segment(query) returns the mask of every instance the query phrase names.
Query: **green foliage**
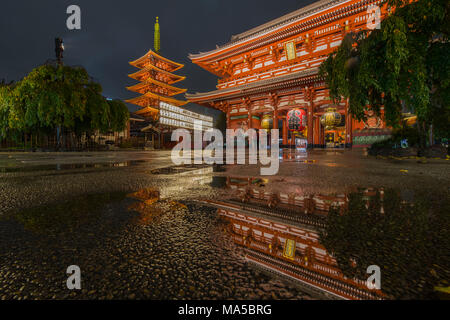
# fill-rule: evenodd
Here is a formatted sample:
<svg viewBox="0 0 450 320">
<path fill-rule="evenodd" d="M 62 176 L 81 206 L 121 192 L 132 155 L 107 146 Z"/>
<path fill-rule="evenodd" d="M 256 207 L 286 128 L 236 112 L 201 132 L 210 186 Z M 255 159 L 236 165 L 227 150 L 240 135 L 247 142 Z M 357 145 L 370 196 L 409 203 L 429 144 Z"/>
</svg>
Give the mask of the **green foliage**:
<svg viewBox="0 0 450 320">
<path fill-rule="evenodd" d="M 418 146 L 420 141 L 420 134 L 416 127 L 409 126 L 405 123 L 407 122 L 403 122 L 401 127 L 397 128 L 394 129 L 392 133 L 392 138 L 391 138 L 395 143 L 399 144 L 402 140 L 407 139 L 409 147 L 413 147 Z"/>
<path fill-rule="evenodd" d="M 6 86 L 0 86 L 0 138 L 5 137 L 7 136 L 9 125 L 9 115 L 11 103 L 10 93 L 11 91 L 10 87 Z"/>
<path fill-rule="evenodd" d="M 336 102 L 348 98 L 350 111 L 359 120 L 364 119 L 364 110 L 369 106 L 379 115 L 382 107 L 384 107 L 385 118 L 389 126 L 397 127 L 400 123 L 402 106 L 405 105 L 417 114 L 422 134 L 424 134 L 427 126 L 433 124 L 434 129 L 442 136 L 448 136 L 450 127 L 450 97 L 449 78 L 450 74 L 449 11 L 449 2 L 444 0 L 419 0 L 411 3 L 399 0 L 391 0 L 388 4 L 397 6 L 394 12 L 381 22 L 381 29 L 370 31 L 362 31 L 357 34 L 348 34 L 336 52 L 332 53 L 322 65 L 320 72 L 325 78 L 330 90 L 330 96 Z"/>
<path fill-rule="evenodd" d="M 110 120 L 109 127 L 114 131 L 122 131 L 126 129 L 127 122 L 129 119 L 129 113 L 128 109 L 124 103 L 122 101 L 118 100 L 113 100 L 108 102 L 110 110 Z"/>
<path fill-rule="evenodd" d="M 381 288 L 389 297 L 407 299 L 433 297 L 433 287 L 438 286 L 449 287 L 448 265 L 450 262 L 448 254 L 448 235 L 450 224 L 448 213 L 450 209 L 450 201 L 445 197 L 434 201 L 433 206 L 424 196 L 418 199 L 413 203 L 405 203 L 397 192 L 393 190 L 385 190 L 383 198 L 379 191 L 374 198 L 369 200 L 363 193 L 353 193 L 349 195 L 348 207 L 342 214 L 338 208 L 332 208 L 329 213 L 326 230 L 321 233 L 321 242 L 336 259 L 339 267 L 347 277 L 365 280 L 369 277 L 365 270 L 371 265 L 378 265 L 381 270 Z"/>
<path fill-rule="evenodd" d="M 133 143 L 129 140 L 125 141 L 124 141 L 119 144 L 119 148 L 122 148 L 126 149 L 131 148 L 133 147 Z"/>
<path fill-rule="evenodd" d="M 77 67 L 44 65 L 34 69 L 22 80 L 13 87 L 5 86 L 0 87 L 0 133 L 1 137 L 11 136 L 13 132 L 30 133 L 45 131 L 50 131 L 57 127 L 69 129 L 79 134 L 83 132 L 92 132 L 97 129 L 102 132 L 111 131 L 120 131 L 124 129 L 129 116 L 126 106 L 120 101 L 107 101 L 102 95 L 102 89 L 101 85 L 91 80 L 85 68 Z"/>
<path fill-rule="evenodd" d="M 74 68 L 63 66 L 56 67 L 49 65 L 44 65 L 33 70 L 21 81 L 18 82 L 12 93 L 13 102 L 11 111 L 10 126 L 24 131 L 29 132 L 38 127 L 51 127 L 62 126 L 68 128 L 73 128 L 76 120 L 82 118 L 85 112 L 85 88 L 89 81 L 89 77 L 86 71 L 81 68 Z"/>
<path fill-rule="evenodd" d="M 370 150 L 385 149 L 392 149 L 401 148 L 401 141 L 407 138 L 408 147 L 418 147 L 420 142 L 420 133 L 416 127 L 406 125 L 408 124 L 404 120 L 401 127 L 393 128 L 392 135 L 389 139 L 372 144 Z"/>
</svg>

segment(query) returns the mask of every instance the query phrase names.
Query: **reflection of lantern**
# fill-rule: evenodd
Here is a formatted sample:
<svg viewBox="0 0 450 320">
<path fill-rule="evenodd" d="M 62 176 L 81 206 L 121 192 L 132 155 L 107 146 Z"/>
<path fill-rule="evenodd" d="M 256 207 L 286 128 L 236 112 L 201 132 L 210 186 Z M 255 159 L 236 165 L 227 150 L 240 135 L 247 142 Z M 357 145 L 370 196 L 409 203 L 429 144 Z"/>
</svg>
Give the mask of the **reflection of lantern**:
<svg viewBox="0 0 450 320">
<path fill-rule="evenodd" d="M 307 121 L 306 115 L 306 111 L 303 109 L 293 109 L 287 113 L 287 118 L 288 126 L 289 130 L 294 131 L 302 131 L 305 129 Z"/>
<path fill-rule="evenodd" d="M 271 114 L 264 114 L 261 121 L 261 128 L 267 131 L 268 131 L 273 128 L 273 118 Z"/>
<path fill-rule="evenodd" d="M 328 108 L 326 113 L 321 116 L 321 120 L 320 121 L 322 125 L 323 126 L 324 126 L 326 130 L 330 130 L 334 128 L 340 124 L 341 122 L 341 116 L 336 110 L 336 108 Z"/>
</svg>

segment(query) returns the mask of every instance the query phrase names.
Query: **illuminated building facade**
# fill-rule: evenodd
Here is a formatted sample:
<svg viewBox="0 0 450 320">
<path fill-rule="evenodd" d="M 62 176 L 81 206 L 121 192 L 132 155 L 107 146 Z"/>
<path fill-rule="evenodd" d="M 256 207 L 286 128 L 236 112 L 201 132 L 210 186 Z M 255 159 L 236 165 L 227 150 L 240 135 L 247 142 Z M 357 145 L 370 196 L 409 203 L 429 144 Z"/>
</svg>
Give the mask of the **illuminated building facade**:
<svg viewBox="0 0 450 320">
<path fill-rule="evenodd" d="M 368 116 L 366 121 L 358 121 L 349 114 L 347 102 L 342 102 L 337 105 L 331 100 L 324 79 L 319 76 L 319 66 L 331 52 L 335 51 L 346 34 L 366 29 L 370 18 L 367 10 L 370 5 L 380 6 L 380 16 L 382 20 L 389 11 L 384 1 L 370 0 L 321 0 L 267 23 L 232 37 L 230 42 L 211 51 L 189 55 L 192 62 L 219 77 L 217 90 L 202 93 L 186 94 L 186 98 L 191 102 L 220 110 L 226 113 L 228 129 L 246 128 L 262 129 L 262 119 L 272 118 L 272 128 L 281 130 L 280 135 L 284 145 L 295 144 L 295 137 L 306 137 L 309 147 L 337 147 L 366 146 L 376 141 L 384 139 L 390 134 L 383 120 L 373 114 Z M 307 115 L 307 126 L 302 132 L 290 131 L 287 121 L 287 113 L 294 109 L 303 109 Z M 340 114 L 341 121 L 333 127 L 325 126 L 320 120 L 330 109 Z"/>
<path fill-rule="evenodd" d="M 332 206 L 343 209 L 348 206 L 349 200 L 347 194 L 327 195 L 318 194 L 308 195 L 302 195 L 292 190 L 287 189 L 283 191 L 275 192 L 258 186 L 262 179 L 252 178 L 241 178 L 227 177 L 227 186 L 230 190 L 229 198 L 220 200 L 206 200 L 205 202 L 217 208 L 219 215 L 229 222 L 228 231 L 235 244 L 244 249 L 245 259 L 267 271 L 272 272 L 297 281 L 306 289 L 320 295 L 324 294 L 329 298 L 358 300 L 373 299 L 383 299 L 385 296 L 382 291 L 375 289 L 369 289 L 365 280 L 347 278 L 339 268 L 336 260 L 321 243 L 320 232 L 326 228 L 328 212 Z M 376 194 L 376 190 L 372 189 L 361 190 L 369 202 Z"/>
<path fill-rule="evenodd" d="M 194 130 L 194 121 L 201 121 L 202 129 L 203 130 L 213 129 L 213 118 L 208 116 L 203 115 L 180 108 L 164 102 L 160 102 L 160 110 L 159 123 L 164 126 Z"/>
</svg>

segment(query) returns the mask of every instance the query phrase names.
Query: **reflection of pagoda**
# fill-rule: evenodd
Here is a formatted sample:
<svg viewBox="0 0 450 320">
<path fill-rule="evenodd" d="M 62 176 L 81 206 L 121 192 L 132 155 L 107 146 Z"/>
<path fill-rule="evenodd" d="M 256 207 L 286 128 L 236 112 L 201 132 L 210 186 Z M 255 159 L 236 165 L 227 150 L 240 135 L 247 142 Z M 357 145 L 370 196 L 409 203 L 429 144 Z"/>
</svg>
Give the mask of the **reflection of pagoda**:
<svg viewBox="0 0 450 320">
<path fill-rule="evenodd" d="M 159 24 L 157 16 L 155 26 L 154 51 L 150 50 L 142 57 L 129 63 L 140 70 L 128 76 L 141 82 L 126 89 L 136 92 L 142 95 L 132 99 L 126 100 L 126 102 L 137 105 L 142 108 L 135 113 L 146 118 L 157 120 L 159 116 L 160 101 L 177 107 L 185 105 L 187 102 L 174 99 L 173 96 L 184 93 L 187 89 L 180 89 L 171 85 L 182 80 L 186 78 L 172 73 L 180 69 L 185 65 L 174 62 L 159 55 L 160 43 Z"/>
</svg>

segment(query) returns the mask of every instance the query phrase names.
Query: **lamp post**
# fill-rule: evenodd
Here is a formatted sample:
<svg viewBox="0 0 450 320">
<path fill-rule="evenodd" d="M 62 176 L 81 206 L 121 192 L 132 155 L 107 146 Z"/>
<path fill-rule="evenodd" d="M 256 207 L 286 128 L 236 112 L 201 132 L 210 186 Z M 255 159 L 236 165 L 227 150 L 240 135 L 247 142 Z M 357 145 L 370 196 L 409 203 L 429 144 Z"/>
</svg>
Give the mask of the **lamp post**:
<svg viewBox="0 0 450 320">
<path fill-rule="evenodd" d="M 64 44 L 62 38 L 58 38 L 60 37 L 56 38 L 55 39 L 55 50 L 56 58 L 58 66 L 62 66 L 63 64 L 63 60 Z M 57 148 L 59 149 L 61 145 L 61 139 L 62 133 L 61 126 L 59 126 L 56 128 L 57 140 Z"/>
<path fill-rule="evenodd" d="M 62 65 L 63 63 L 62 59 L 63 61 L 64 44 L 62 39 L 58 37 L 59 38 L 55 38 L 55 49 L 56 57 L 58 65 Z"/>
</svg>

